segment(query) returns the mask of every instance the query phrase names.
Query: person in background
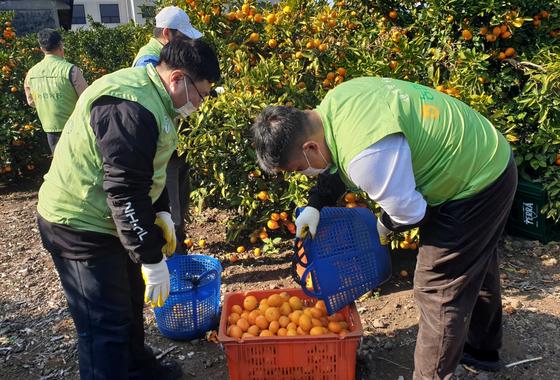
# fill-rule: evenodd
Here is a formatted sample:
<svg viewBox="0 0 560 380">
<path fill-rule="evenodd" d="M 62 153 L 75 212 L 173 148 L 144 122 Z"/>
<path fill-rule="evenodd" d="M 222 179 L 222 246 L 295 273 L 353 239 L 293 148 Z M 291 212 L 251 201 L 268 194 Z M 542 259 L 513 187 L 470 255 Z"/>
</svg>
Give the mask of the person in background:
<svg viewBox="0 0 560 380">
<path fill-rule="evenodd" d="M 64 45 L 60 33 L 52 29 L 42 29 L 37 35 L 40 47 L 45 57 L 29 70 L 24 81 L 24 88 L 28 104 L 36 108 L 41 125 L 47 136 L 47 140 L 52 153 L 53 152 L 66 122 L 70 116 L 80 95 L 88 86 L 81 71 L 78 67 L 64 59 Z"/>
<path fill-rule="evenodd" d="M 153 36 L 146 45 L 141 48 L 134 59 L 133 67 L 145 66 L 149 63 L 155 65 L 159 62 L 160 52 L 164 46 L 178 36 L 196 39 L 203 37 L 201 33 L 191 25 L 188 15 L 180 8 L 174 6 L 170 6 L 162 9 L 156 16 L 156 24 L 153 32 Z M 170 202 L 170 210 L 175 227 L 178 243 L 176 251 L 181 254 L 186 252 L 186 248 L 184 242 L 186 236 L 185 229 L 185 220 L 188 209 L 190 192 L 189 167 L 184 156 L 180 156 L 176 150 L 172 156 L 168 164 L 166 186 Z"/>
<path fill-rule="evenodd" d="M 253 125 L 254 144 L 259 165 L 268 172 L 297 171 L 309 176 L 319 176 L 316 187 L 311 191 L 308 205 L 296 219 L 296 237 L 303 237 L 307 230 L 313 237 L 319 224 L 321 207 L 334 204 L 348 186 L 356 187 L 366 192 L 383 209 L 377 227 L 382 244 L 387 244 L 391 231 L 401 232 L 419 226 L 422 240 L 414 276 L 414 296 L 420 311 L 419 328 L 415 352 L 414 379 L 451 379 L 459 361 L 484 370 L 497 370 L 501 368 L 499 355 L 502 339 L 502 316 L 498 253 L 497 249 L 512 203 L 517 183 L 517 169 L 508 142 L 487 119 L 460 101 L 433 89 L 412 83 L 393 79 L 364 77 L 345 82 L 329 92 L 316 109 L 305 111 L 275 105 L 264 109 Z"/>
<path fill-rule="evenodd" d="M 176 244 L 174 226 L 168 211 L 169 202 L 165 189 L 166 165 L 177 145 L 176 119 L 178 115 L 187 116 L 198 109 L 211 90 L 211 84 L 221 78 L 218 60 L 212 48 L 203 41 L 177 37 L 163 48 L 158 65 L 123 69 L 100 78 L 84 91 L 62 134 L 50 168 L 39 191 L 37 211 L 39 229 L 43 245 L 50 253 L 59 276 L 77 332 L 81 379 L 116 379 L 159 380 L 180 378 L 182 373 L 178 363 L 160 363 L 144 342 L 143 309 L 145 300 L 155 306 L 162 306 L 169 294 L 170 278 L 164 255 L 172 255 Z"/>
</svg>

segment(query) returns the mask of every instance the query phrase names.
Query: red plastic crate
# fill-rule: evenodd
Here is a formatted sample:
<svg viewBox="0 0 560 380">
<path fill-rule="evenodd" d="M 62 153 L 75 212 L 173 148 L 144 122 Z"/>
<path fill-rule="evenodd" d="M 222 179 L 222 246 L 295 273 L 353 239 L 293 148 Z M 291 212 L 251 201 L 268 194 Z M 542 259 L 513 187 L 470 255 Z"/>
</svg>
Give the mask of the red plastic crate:
<svg viewBox="0 0 560 380">
<path fill-rule="evenodd" d="M 309 297 L 300 289 L 280 289 L 268 291 L 233 292 L 225 294 L 220 322 L 218 337 L 225 350 L 231 380 L 351 380 L 355 380 L 356 351 L 363 332 L 361 322 L 354 302 L 340 310 L 348 324 L 349 333 L 343 337 L 334 335 L 285 337 L 281 336 L 263 337 L 241 340 L 234 339 L 226 335 L 227 323 L 227 318 L 232 306 L 236 304 L 242 305 L 243 298 L 249 295 L 254 295 L 259 301 L 264 298 L 276 293 L 286 292 L 292 296 L 297 296 L 304 300 L 317 301 Z"/>
</svg>

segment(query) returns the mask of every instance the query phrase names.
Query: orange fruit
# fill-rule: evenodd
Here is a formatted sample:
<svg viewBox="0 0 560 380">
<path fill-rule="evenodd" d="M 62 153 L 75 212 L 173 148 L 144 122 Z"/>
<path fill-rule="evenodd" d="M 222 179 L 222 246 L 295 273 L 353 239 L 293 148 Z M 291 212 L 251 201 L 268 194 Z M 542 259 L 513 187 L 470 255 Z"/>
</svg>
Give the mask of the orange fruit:
<svg viewBox="0 0 560 380">
<path fill-rule="evenodd" d="M 193 240 L 190 238 L 188 238 L 184 240 L 184 243 L 187 248 L 191 248 L 194 244 Z"/>
<path fill-rule="evenodd" d="M 253 18 L 254 22 L 259 23 L 263 22 L 264 20 L 264 18 L 262 14 L 258 13 L 256 14 L 255 14 Z"/>
<path fill-rule="evenodd" d="M 14 93 L 18 91 L 17 87 L 16 86 L 12 86 L 10 89 L 11 92 Z"/>
<path fill-rule="evenodd" d="M 279 329 L 280 329 L 280 325 L 278 321 L 275 320 L 270 322 L 268 329 L 271 333 L 276 334 Z"/>
<path fill-rule="evenodd" d="M 416 242 L 411 242 L 413 243 L 410 243 L 409 249 L 414 250 L 415 250 L 419 247 L 418 246 Z"/>
<path fill-rule="evenodd" d="M 291 296 L 288 302 L 293 310 L 300 310 L 303 308 L 303 304 L 300 298 L 296 296 Z"/>
<path fill-rule="evenodd" d="M 315 328 L 315 326 L 321 326 L 322 328 L 322 322 L 321 320 L 316 318 L 312 318 L 311 320 L 312 324 Z"/>
<path fill-rule="evenodd" d="M 512 34 L 510 33 L 512 32 L 506 31 L 502 33 L 501 36 L 502 39 L 507 39 L 511 38 Z"/>
<path fill-rule="evenodd" d="M 326 79 L 328 79 L 330 81 L 334 80 L 334 79 L 336 75 L 334 72 L 329 72 L 328 74 L 327 72 Z"/>
<path fill-rule="evenodd" d="M 508 31 L 508 28 L 506 24 L 504 24 L 500 26 L 500 34 L 502 34 Z"/>
<path fill-rule="evenodd" d="M 299 310 L 297 310 L 289 314 L 290 321 L 295 324 L 297 325 L 299 322 L 299 318 L 303 315 L 303 311 Z"/>
<path fill-rule="evenodd" d="M 257 316 L 255 320 L 255 324 L 258 328 L 263 329 L 263 330 L 268 328 L 269 324 L 269 323 L 265 317 L 266 316 L 260 315 L 258 316 Z"/>
<path fill-rule="evenodd" d="M 484 35 L 488 32 L 488 28 L 486 27 L 482 27 L 479 32 L 480 35 Z"/>
<path fill-rule="evenodd" d="M 273 294 L 269 296 L 267 300 L 270 307 L 276 307 L 282 305 L 283 301 L 281 296 L 278 294 Z"/>
<path fill-rule="evenodd" d="M 244 246 L 238 246 L 236 250 L 237 253 L 244 253 L 246 249 L 245 248 Z"/>
<path fill-rule="evenodd" d="M 461 33 L 463 38 L 464 39 L 467 41 L 471 40 L 473 36 L 472 37 L 472 32 L 470 30 L 465 29 L 464 31 L 463 29 Z"/>
<path fill-rule="evenodd" d="M 290 296 L 288 292 L 284 291 L 280 293 L 279 294 L 283 300 L 287 302 L 289 300 Z"/>
<path fill-rule="evenodd" d="M 512 47 L 508 47 L 505 51 L 505 56 L 507 57 L 511 57 L 515 56 L 516 52 L 514 48 Z"/>
<path fill-rule="evenodd" d="M 239 259 L 239 257 L 235 254 L 231 254 L 229 257 L 229 261 L 232 263 L 236 263 Z"/>
<path fill-rule="evenodd" d="M 260 35 L 258 33 L 254 32 L 250 34 L 249 39 L 250 42 L 258 42 L 260 38 Z"/>
<path fill-rule="evenodd" d="M 285 221 L 289 219 L 289 216 L 287 212 L 281 212 L 280 215 L 280 219 Z"/>
<path fill-rule="evenodd" d="M 500 52 L 498 55 L 498 58 L 500 61 L 505 59 L 506 58 L 506 54 L 504 52 Z"/>
<path fill-rule="evenodd" d="M 243 311 L 242 307 L 239 305 L 233 305 L 231 308 L 231 312 L 234 313 L 241 314 Z"/>
<path fill-rule="evenodd" d="M 312 318 L 305 314 L 304 314 L 300 316 L 298 325 L 299 325 L 300 328 L 306 332 L 309 332 L 312 327 L 313 327 L 311 319 Z"/>
<path fill-rule="evenodd" d="M 495 42 L 497 38 L 496 35 L 492 34 L 487 34 L 486 36 L 486 40 L 489 42 Z"/>
<path fill-rule="evenodd" d="M 492 30 L 492 34 L 497 37 L 502 33 L 501 27 L 499 26 L 495 26 Z"/>
<path fill-rule="evenodd" d="M 267 337 L 275 335 L 270 331 L 265 329 L 266 330 L 262 330 L 259 336 L 263 337 Z"/>
<path fill-rule="evenodd" d="M 336 333 L 338 333 L 342 331 L 342 328 L 339 322 L 337 322 L 331 321 L 333 322 L 329 322 L 328 327 L 329 331 Z"/>
<path fill-rule="evenodd" d="M 407 249 L 409 248 L 409 244 L 406 240 L 399 242 L 399 247 L 402 249 Z"/>
<path fill-rule="evenodd" d="M 328 49 L 328 45 L 324 43 L 323 43 L 318 46 L 318 50 L 322 52 L 326 51 Z"/>
<path fill-rule="evenodd" d="M 395 19 L 399 16 L 398 15 L 397 11 L 393 9 L 389 13 L 389 17 L 394 20 Z"/>
<path fill-rule="evenodd" d="M 310 331 L 309 333 L 311 336 L 322 335 L 323 335 L 323 328 L 320 326 L 314 326 Z"/>
<path fill-rule="evenodd" d="M 254 325 L 256 321 L 256 318 L 260 315 L 262 315 L 260 311 L 261 310 L 255 309 L 250 312 L 247 319 L 251 325 Z"/>
<path fill-rule="evenodd" d="M 287 334 L 288 330 L 286 328 L 282 327 L 278 329 L 277 334 L 279 336 L 287 336 Z"/>
<path fill-rule="evenodd" d="M 266 309 L 264 314 L 266 319 L 270 322 L 274 321 L 278 321 L 281 315 L 279 308 L 275 307 L 270 307 Z"/>
<path fill-rule="evenodd" d="M 302 52 L 300 51 L 299 51 L 295 53 L 295 58 L 298 59 L 302 59 L 304 57 Z"/>
<path fill-rule="evenodd" d="M 349 192 L 345 194 L 344 199 L 345 201 L 350 203 L 351 202 L 356 202 L 357 199 L 355 194 L 351 192 Z"/>
<path fill-rule="evenodd" d="M 258 308 L 263 314 L 264 316 L 264 313 L 269 307 L 267 300 L 268 299 L 263 299 L 259 304 Z"/>
<path fill-rule="evenodd" d="M 296 330 L 294 329 L 288 329 L 287 332 L 287 334 L 285 335 L 290 336 L 296 336 L 298 335 Z"/>
<path fill-rule="evenodd" d="M 273 212 L 270 216 L 270 220 L 277 221 L 281 219 L 280 214 L 279 214 L 275 212 Z"/>
<path fill-rule="evenodd" d="M 395 70 L 397 68 L 398 64 L 398 62 L 394 60 L 392 60 L 391 62 L 390 60 L 389 67 L 393 70 Z"/>
<path fill-rule="evenodd" d="M 343 76 L 343 77 L 346 76 L 347 70 L 345 68 L 341 67 L 340 67 L 335 71 L 337 71 L 338 75 Z"/>
<path fill-rule="evenodd" d="M 269 47 L 272 48 L 276 48 L 278 44 L 276 40 L 274 39 L 269 39 L 268 44 Z"/>
<path fill-rule="evenodd" d="M 239 319 L 240 319 L 240 315 L 238 313 L 234 312 L 232 312 L 228 317 L 228 323 L 232 325 L 236 324 Z"/>
<path fill-rule="evenodd" d="M 292 311 L 292 309 L 289 303 L 290 302 L 284 301 L 280 306 L 280 310 L 281 314 L 285 316 L 289 315 Z"/>
<path fill-rule="evenodd" d="M 401 270 L 399 273 L 401 277 L 406 277 L 408 276 L 408 272 L 405 270 Z"/>
<path fill-rule="evenodd" d="M 238 326 L 237 325 L 233 325 L 229 330 L 229 336 L 234 338 L 239 339 L 241 338 L 243 334 L 243 330 Z"/>
<path fill-rule="evenodd" d="M 299 335 L 308 335 L 308 332 L 304 330 L 299 326 L 298 326 L 296 330 L 298 336 Z"/>
<path fill-rule="evenodd" d="M 261 256 L 262 253 L 260 248 L 255 248 L 253 253 L 255 253 L 253 254 L 257 257 Z"/>
<path fill-rule="evenodd" d="M 355 202 L 350 202 L 346 204 L 346 207 L 349 208 L 354 208 L 358 206 L 359 205 Z"/>
<path fill-rule="evenodd" d="M 278 321 L 281 327 L 287 327 L 289 325 L 290 321 L 289 317 L 285 315 L 281 315 Z"/>
<path fill-rule="evenodd" d="M 240 327 L 243 332 L 246 332 L 248 329 L 250 325 L 247 319 L 244 318 L 240 318 L 236 323 L 237 326 Z"/>
<path fill-rule="evenodd" d="M 253 336 L 258 336 L 260 332 L 260 328 L 259 327 L 255 325 L 251 325 L 248 329 L 247 332 Z"/>
<path fill-rule="evenodd" d="M 243 306 L 245 310 L 250 311 L 254 310 L 257 306 L 257 300 L 255 296 L 251 295 L 248 295 L 243 301 Z"/>
<path fill-rule="evenodd" d="M 295 330 L 293 331 L 297 330 L 297 324 L 293 322 L 291 322 L 285 327 L 289 330 Z"/>
<path fill-rule="evenodd" d="M 316 307 L 312 307 L 307 310 L 310 310 L 310 315 L 311 313 L 312 318 L 320 318 L 324 315 L 323 314 L 322 310 Z"/>
<path fill-rule="evenodd" d="M 268 238 L 268 236 L 267 232 L 261 232 L 259 235 L 259 237 L 263 240 Z"/>
<path fill-rule="evenodd" d="M 206 245 L 206 240 L 204 239 L 200 239 L 198 243 L 199 247 L 204 248 Z"/>
<path fill-rule="evenodd" d="M 277 221 L 273 220 L 268 220 L 267 223 L 267 227 L 272 230 L 275 230 L 279 228 L 280 227 Z"/>
<path fill-rule="evenodd" d="M 265 201 L 269 199 L 269 196 L 267 192 L 265 191 L 261 191 L 257 194 L 257 198 L 262 201 Z"/>
</svg>

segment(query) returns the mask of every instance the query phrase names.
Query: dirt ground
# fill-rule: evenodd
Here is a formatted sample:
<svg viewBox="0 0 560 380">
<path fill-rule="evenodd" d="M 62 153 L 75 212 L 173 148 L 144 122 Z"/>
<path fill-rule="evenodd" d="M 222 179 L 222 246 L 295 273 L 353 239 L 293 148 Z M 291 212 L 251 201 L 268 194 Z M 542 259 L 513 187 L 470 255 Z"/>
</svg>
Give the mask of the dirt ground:
<svg viewBox="0 0 560 380">
<path fill-rule="evenodd" d="M 35 220 L 38 184 L 38 179 L 23 186 L 0 188 L 0 292 L 0 379 L 78 379 L 76 336 L 57 275 L 49 255 L 41 246 Z M 501 356 L 506 364 L 541 356 L 540 360 L 507 368 L 496 374 L 479 372 L 463 366 L 457 367 L 456 376 L 460 379 L 560 379 L 560 264 L 560 243 L 543 244 L 507 236 L 500 245 L 504 311 L 504 345 Z M 403 277 L 399 274 L 403 269 L 412 275 L 415 263 L 415 253 L 411 251 L 393 252 L 393 276 L 377 293 L 357 303 L 364 330 L 364 336 L 357 353 L 356 379 L 412 379 L 413 355 L 417 330 L 418 310 L 413 300 L 411 275 Z M 158 330 L 151 309 L 145 308 L 147 343 L 159 353 L 175 348 L 164 356 L 181 362 L 186 379 L 224 380 L 229 379 L 225 354 L 220 345 L 201 339 L 185 342 L 172 341 L 162 337 Z M 231 291 L 297 287 L 290 275 L 290 249 L 272 257 L 247 258 L 232 264 L 225 260 L 223 265 L 222 294 Z M 195 251 L 224 259 L 231 248 L 224 244 L 226 212 L 210 209 L 195 217 L 188 234 L 196 240 L 207 237 L 209 243 L 205 249 Z"/>
</svg>

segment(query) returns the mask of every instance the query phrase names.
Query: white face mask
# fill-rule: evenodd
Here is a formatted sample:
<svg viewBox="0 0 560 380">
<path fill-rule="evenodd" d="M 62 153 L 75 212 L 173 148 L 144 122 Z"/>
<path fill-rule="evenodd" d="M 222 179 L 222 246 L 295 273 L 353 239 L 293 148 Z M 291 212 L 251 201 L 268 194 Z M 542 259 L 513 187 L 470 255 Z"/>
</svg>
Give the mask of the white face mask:
<svg viewBox="0 0 560 380">
<path fill-rule="evenodd" d="M 314 168 L 311 166 L 309 161 L 305 152 L 303 149 L 303 153 L 305 157 L 309 167 L 299 172 L 307 176 L 314 177 L 312 176 L 317 176 L 325 172 L 329 169 L 330 166 L 324 157 L 320 150 L 318 150 L 319 153 L 327 166 L 324 168 Z"/>
<path fill-rule="evenodd" d="M 187 97 L 187 101 L 184 105 L 179 108 L 175 108 L 176 112 L 183 116 L 183 117 L 187 117 L 198 110 L 196 108 L 189 99 L 188 91 L 187 86 L 186 79 L 187 78 L 183 77 L 185 89 Z"/>
</svg>

